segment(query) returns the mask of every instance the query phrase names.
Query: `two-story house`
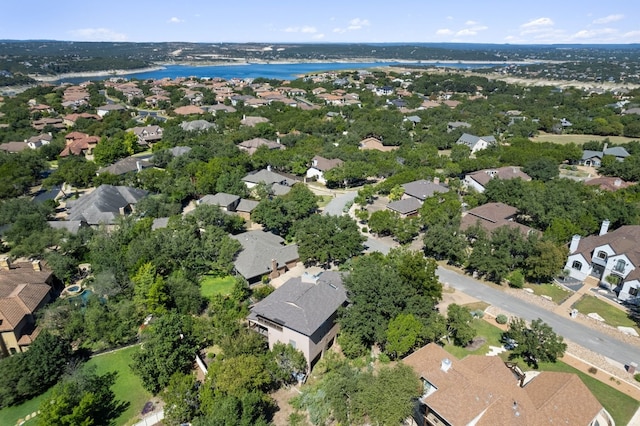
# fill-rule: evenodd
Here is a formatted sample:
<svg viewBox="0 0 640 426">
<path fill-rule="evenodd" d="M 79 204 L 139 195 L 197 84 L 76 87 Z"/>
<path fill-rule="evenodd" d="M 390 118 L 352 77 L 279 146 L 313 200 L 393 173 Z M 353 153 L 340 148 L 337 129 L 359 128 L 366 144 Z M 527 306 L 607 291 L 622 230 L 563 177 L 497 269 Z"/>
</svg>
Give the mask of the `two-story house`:
<svg viewBox="0 0 640 426">
<path fill-rule="evenodd" d="M 250 328 L 264 335 L 268 338 L 270 349 L 277 342 L 289 344 L 303 353 L 310 369 L 320 359 L 326 350 L 332 346 L 335 341 L 339 327 L 336 322 L 337 312 L 339 308 L 347 303 L 347 296 L 340 274 L 334 271 L 323 271 L 318 275 L 304 274 L 300 277 L 290 279 L 268 296 L 253 307 L 248 317 Z"/>
<path fill-rule="evenodd" d="M 616 293 L 619 300 L 631 303 L 640 303 L 639 293 L 640 289 L 640 244 L 640 226 L 636 225 L 623 226 L 608 233 L 609 221 L 605 220 L 602 224 L 599 235 L 582 238 L 578 235 L 574 235 L 569 247 L 569 255 L 564 268 L 573 279 L 583 280 L 589 276 L 596 277 L 599 281 L 600 286 L 612 290 Z"/>
</svg>

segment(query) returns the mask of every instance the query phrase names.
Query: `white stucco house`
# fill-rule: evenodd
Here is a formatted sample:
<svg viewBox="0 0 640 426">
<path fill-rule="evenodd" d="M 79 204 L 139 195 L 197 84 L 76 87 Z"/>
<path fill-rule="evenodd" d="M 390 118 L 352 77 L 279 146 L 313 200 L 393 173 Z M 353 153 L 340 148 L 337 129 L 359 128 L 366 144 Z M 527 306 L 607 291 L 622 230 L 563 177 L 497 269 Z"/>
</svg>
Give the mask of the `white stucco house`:
<svg viewBox="0 0 640 426">
<path fill-rule="evenodd" d="M 326 185 L 326 180 L 324 176 L 325 172 L 342 165 L 343 161 L 339 159 L 327 159 L 323 157 L 319 156 L 315 156 L 312 160 L 311 165 L 306 173 L 306 179 L 314 179 L 321 183 Z"/>
<path fill-rule="evenodd" d="M 494 136 L 477 136 L 467 133 L 463 133 L 460 137 L 456 142 L 456 144 L 460 144 L 468 146 L 471 150 L 471 154 L 475 154 L 475 153 L 497 143 Z"/>
<path fill-rule="evenodd" d="M 599 235 L 582 238 L 578 235 L 573 236 L 569 249 L 569 254 L 565 267 L 570 277 L 581 280 L 591 276 L 598 278 L 600 286 L 611 290 L 616 293 L 619 300 L 630 303 L 640 304 L 640 267 L 640 226 L 636 225 L 623 226 L 608 233 L 609 221 L 605 220 L 602 224 Z"/>
<path fill-rule="evenodd" d="M 467 188 L 471 188 L 480 193 L 483 193 L 488 182 L 494 179 L 512 179 L 519 178 L 525 181 L 532 181 L 531 177 L 522 171 L 520 167 L 508 166 L 492 169 L 485 169 L 473 172 L 466 175 L 463 181 L 464 186 Z"/>
<path fill-rule="evenodd" d="M 336 322 L 337 312 L 339 308 L 347 303 L 347 296 L 340 273 L 333 271 L 324 271 L 317 275 L 305 273 L 300 277 L 290 279 L 268 296 L 253 307 L 247 319 L 249 323 L 250 328 L 267 337 L 270 349 L 278 342 L 289 344 L 303 353 L 310 369 L 319 360 L 326 350 L 332 346 L 335 341 L 339 326 Z"/>
</svg>

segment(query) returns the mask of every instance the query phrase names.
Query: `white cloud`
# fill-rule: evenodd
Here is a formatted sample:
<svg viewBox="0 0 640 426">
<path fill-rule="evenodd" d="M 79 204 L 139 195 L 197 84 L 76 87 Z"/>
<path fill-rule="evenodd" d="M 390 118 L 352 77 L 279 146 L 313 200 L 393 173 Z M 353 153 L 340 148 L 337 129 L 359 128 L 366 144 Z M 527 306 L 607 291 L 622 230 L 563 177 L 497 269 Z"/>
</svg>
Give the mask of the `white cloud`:
<svg viewBox="0 0 640 426">
<path fill-rule="evenodd" d="M 309 26 L 304 26 L 302 27 L 288 27 L 283 30 L 284 32 L 291 33 L 304 33 L 313 34 L 317 33 L 317 29 L 315 27 Z"/>
<path fill-rule="evenodd" d="M 622 35 L 623 38 L 639 38 L 640 40 L 640 32 L 639 30 L 635 30 L 633 31 L 627 32 Z"/>
<path fill-rule="evenodd" d="M 549 18 L 545 17 L 541 17 L 530 21 L 519 26 L 523 30 L 522 33 L 538 32 L 543 30 L 554 25 L 554 22 Z"/>
<path fill-rule="evenodd" d="M 332 30 L 335 33 L 344 33 L 348 31 L 354 31 L 359 30 L 365 27 L 370 26 L 370 21 L 366 19 L 354 18 L 349 21 L 349 25 L 345 28 L 337 27 Z"/>
<path fill-rule="evenodd" d="M 455 33 L 452 30 L 448 29 L 444 28 L 446 29 L 439 29 L 436 31 L 436 35 L 441 35 L 439 36 L 447 35 L 451 35 Z"/>
<path fill-rule="evenodd" d="M 614 14 L 604 17 L 593 20 L 594 25 L 595 24 L 606 24 L 618 21 L 624 18 L 624 14 Z"/>
<path fill-rule="evenodd" d="M 605 36 L 617 33 L 617 31 L 613 29 L 609 28 L 603 28 L 605 29 L 587 30 L 582 30 L 570 36 L 571 39 L 592 39 L 592 38 Z"/>
<path fill-rule="evenodd" d="M 172 17 L 166 22 L 174 24 L 175 23 L 181 23 L 185 21 L 177 17 Z"/>
<path fill-rule="evenodd" d="M 324 39 L 325 35 L 326 34 L 320 33 L 316 34 L 314 34 L 312 38 L 316 40 L 319 40 Z"/>
<path fill-rule="evenodd" d="M 366 26 L 370 26 L 370 22 L 366 19 L 355 18 L 350 21 L 349 20 L 349 25 L 346 30 L 358 30 Z"/>
<path fill-rule="evenodd" d="M 118 33 L 112 30 L 104 28 L 85 28 L 83 29 L 79 29 L 68 31 L 71 35 L 83 41 L 114 41 L 112 42 L 127 41 L 127 36 L 122 33 Z"/>
<path fill-rule="evenodd" d="M 469 20 L 465 22 L 465 25 L 470 26 L 474 26 L 478 24 L 478 22 L 471 20 Z"/>
</svg>

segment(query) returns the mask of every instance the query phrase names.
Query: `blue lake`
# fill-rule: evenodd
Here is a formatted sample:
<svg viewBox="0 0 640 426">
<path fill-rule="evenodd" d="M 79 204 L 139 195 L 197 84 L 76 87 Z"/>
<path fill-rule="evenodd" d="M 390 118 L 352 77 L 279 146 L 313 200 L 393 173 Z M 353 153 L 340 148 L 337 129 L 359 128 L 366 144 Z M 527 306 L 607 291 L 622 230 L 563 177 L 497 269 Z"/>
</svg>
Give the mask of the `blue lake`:
<svg viewBox="0 0 640 426">
<path fill-rule="evenodd" d="M 391 62 L 373 62 L 315 63 L 258 64 L 230 65 L 202 66 L 170 65 L 158 70 L 125 75 L 124 77 L 140 79 L 155 79 L 185 77 L 211 78 L 216 77 L 225 79 L 238 78 L 256 78 L 260 77 L 284 80 L 293 80 L 302 75 L 325 71 L 338 70 L 352 70 L 394 65 L 405 65 L 427 67 L 446 67 L 462 69 L 476 69 L 504 65 L 503 63 L 452 63 L 430 62 L 413 63 Z M 70 78 L 61 79 L 60 82 L 78 83 L 83 81 L 107 79 L 111 76 L 98 77 Z"/>
</svg>

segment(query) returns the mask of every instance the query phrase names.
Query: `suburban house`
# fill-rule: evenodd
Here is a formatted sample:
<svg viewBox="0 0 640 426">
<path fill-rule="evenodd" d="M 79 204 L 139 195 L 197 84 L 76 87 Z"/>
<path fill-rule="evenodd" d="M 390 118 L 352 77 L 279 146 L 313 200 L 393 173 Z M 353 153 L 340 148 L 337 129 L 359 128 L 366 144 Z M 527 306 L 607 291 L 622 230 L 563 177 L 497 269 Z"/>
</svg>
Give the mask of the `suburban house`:
<svg viewBox="0 0 640 426">
<path fill-rule="evenodd" d="M 237 145 L 239 149 L 246 152 L 250 155 L 252 155 L 261 147 L 265 147 L 270 150 L 274 149 L 278 149 L 282 150 L 286 148 L 284 145 L 280 144 L 279 138 L 277 141 L 273 141 L 262 138 L 254 138 L 249 140 L 243 141 Z"/>
<path fill-rule="evenodd" d="M 252 308 L 248 318 L 250 328 L 266 336 L 268 340 L 270 349 L 278 342 L 289 344 L 303 353 L 310 368 L 321 358 L 326 350 L 332 346 L 335 341 L 339 326 L 336 322 L 338 308 L 347 304 L 347 296 L 340 274 L 335 271 L 324 271 L 317 275 L 305 273 L 300 277 L 290 279 L 263 300 L 259 302 Z"/>
<path fill-rule="evenodd" d="M 41 330 L 36 326 L 34 314 L 50 301 L 52 288 L 54 281 L 52 272 L 41 265 L 40 261 L 13 263 L 8 257 L 4 256 L 0 258 L 0 357 L 26 351 Z"/>
<path fill-rule="evenodd" d="M 249 189 L 255 188 L 258 184 L 262 183 L 268 186 L 273 195 L 283 195 L 289 192 L 291 188 L 297 182 L 295 179 L 273 172 L 269 167 L 266 169 L 262 169 L 258 171 L 253 171 L 241 179 Z"/>
<path fill-rule="evenodd" d="M 437 193 L 445 193 L 450 190 L 446 185 L 440 184 L 439 178 L 434 178 L 434 181 L 423 180 L 419 180 L 403 184 L 404 192 L 401 199 L 387 204 L 387 209 L 396 212 L 403 218 L 417 215 L 418 211 L 425 199 L 430 197 Z"/>
<path fill-rule="evenodd" d="M 633 182 L 628 182 L 616 177 L 602 176 L 585 181 L 584 184 L 590 186 L 596 186 L 600 189 L 606 191 L 616 191 L 620 189 L 626 188 L 633 185 Z"/>
<path fill-rule="evenodd" d="M 75 126 L 78 119 L 83 119 L 101 121 L 102 117 L 96 114 L 84 113 L 73 113 L 67 115 L 63 117 L 63 122 L 67 127 L 71 127 Z"/>
<path fill-rule="evenodd" d="M 174 112 L 176 115 L 180 115 L 184 116 L 189 115 L 204 114 L 205 112 L 203 109 L 197 106 L 193 105 L 185 105 L 187 106 L 183 106 L 176 108 L 175 108 Z"/>
<path fill-rule="evenodd" d="M 341 166 L 344 162 L 340 159 L 327 159 L 323 157 L 319 156 L 314 156 L 311 163 L 311 167 L 307 170 L 306 175 L 307 179 L 314 179 L 323 184 L 326 184 L 326 180 L 324 177 L 324 172 L 328 171 L 337 167 Z"/>
<path fill-rule="evenodd" d="M 100 142 L 100 138 L 96 136 L 90 136 L 85 133 L 75 131 L 65 135 L 65 141 L 66 145 L 59 155 L 62 157 L 66 157 L 70 155 L 82 155 L 86 157 L 92 155 L 93 148 Z"/>
<path fill-rule="evenodd" d="M 103 117 L 109 113 L 115 111 L 122 111 L 126 109 L 123 105 L 117 104 L 108 104 L 98 107 L 97 106 L 96 112 L 98 116 Z"/>
<path fill-rule="evenodd" d="M 241 121 L 241 125 L 252 127 L 254 127 L 259 124 L 264 123 L 268 123 L 269 119 L 259 116 L 249 116 L 243 115 L 243 119 Z"/>
<path fill-rule="evenodd" d="M 132 212 L 136 203 L 149 194 L 147 190 L 123 186 L 101 185 L 90 193 L 82 196 L 76 200 L 67 201 L 68 221 L 78 220 L 83 221 L 90 225 L 98 225 L 103 224 L 110 225 L 115 224 L 118 217 L 128 214 Z"/>
<path fill-rule="evenodd" d="M 398 146 L 392 146 L 384 145 L 381 140 L 375 137 L 368 137 L 360 141 L 360 146 L 359 146 L 361 150 L 377 150 L 382 152 L 386 152 L 395 150 L 399 148 Z"/>
<path fill-rule="evenodd" d="M 579 163 L 582 165 L 589 166 L 600 167 L 602 160 L 605 155 L 610 155 L 615 157 L 617 161 L 621 162 L 630 155 L 624 147 L 616 147 L 608 148 L 608 144 L 605 143 L 602 151 L 583 150 L 583 155 Z"/>
<path fill-rule="evenodd" d="M 613 290 L 621 301 L 636 304 L 640 303 L 640 242 L 640 226 L 636 225 L 623 226 L 608 233 L 609 221 L 605 220 L 602 224 L 599 234 L 582 238 L 578 235 L 574 235 L 569 247 L 569 254 L 565 265 L 565 269 L 570 277 L 579 280 L 583 280 L 590 276 L 598 278 L 600 286 Z"/>
<path fill-rule="evenodd" d="M 258 282 L 264 276 L 268 276 L 271 278 L 276 278 L 297 264 L 299 259 L 298 250 L 298 246 L 294 244 L 288 245 L 284 245 L 284 239 L 272 233 L 256 230 L 230 236 L 242 244 L 242 249 L 238 254 L 234 262 L 234 267 L 235 271 L 246 279 L 250 284 Z"/>
<path fill-rule="evenodd" d="M 47 127 L 52 127 L 59 130 L 66 128 L 62 118 L 56 117 L 44 117 L 37 120 L 33 120 L 31 124 L 34 129 L 39 130 L 43 130 Z"/>
<path fill-rule="evenodd" d="M 25 140 L 29 148 L 34 149 L 40 148 L 40 147 L 45 145 L 49 145 L 53 138 L 52 134 L 50 133 L 44 133 L 39 135 L 33 136 Z"/>
<path fill-rule="evenodd" d="M 215 124 L 204 120 L 194 120 L 190 121 L 183 121 L 180 125 L 181 128 L 186 131 L 205 131 L 211 128 L 215 128 Z"/>
<path fill-rule="evenodd" d="M 235 195 L 220 192 L 214 195 L 209 194 L 204 196 L 198 200 L 197 204 L 205 204 L 218 206 L 224 211 L 235 214 L 241 217 L 246 221 L 249 222 L 251 213 L 257 206 L 259 202 L 255 200 L 245 199 Z"/>
<path fill-rule="evenodd" d="M 143 157 L 135 157 L 131 156 L 120 160 L 109 166 L 103 167 L 97 170 L 97 176 L 105 173 L 109 173 L 113 175 L 122 175 L 131 172 L 138 172 L 142 170 L 153 166 L 149 160 L 151 156 Z"/>
<path fill-rule="evenodd" d="M 488 203 L 467 211 L 463 213 L 460 228 L 463 231 L 477 224 L 490 234 L 496 229 L 505 226 L 512 228 L 518 229 L 525 237 L 532 233 L 537 233 L 538 231 L 525 225 L 516 222 L 517 208 L 501 203 Z"/>
<path fill-rule="evenodd" d="M 159 142 L 162 138 L 163 130 L 161 126 L 155 125 L 150 125 L 146 126 L 140 126 L 132 128 L 127 130 L 129 132 L 133 132 L 138 139 L 138 144 L 142 146 L 149 146 L 154 143 Z"/>
<path fill-rule="evenodd" d="M 472 425 L 476 426 L 515 425 L 539 426 L 546 425 L 577 425 L 592 426 L 613 424 L 612 418 L 576 374 L 544 371 L 536 375 L 525 374 L 514 363 L 505 363 L 498 356 L 469 355 L 459 361 L 436 343 L 430 343 L 405 358 L 403 362 L 414 370 L 420 378 L 423 386 L 423 394 L 419 399 L 414 411 L 414 419 L 419 426 L 435 426 Z"/>
<path fill-rule="evenodd" d="M 492 136 L 483 136 L 481 137 L 473 135 L 464 132 L 456 142 L 456 144 L 462 144 L 468 146 L 470 149 L 472 154 L 485 149 L 492 145 L 496 145 L 496 139 Z"/>
<path fill-rule="evenodd" d="M 459 121 L 455 121 L 451 122 L 447 122 L 447 132 L 449 133 L 460 128 L 470 128 L 471 124 L 467 122 Z"/>
<path fill-rule="evenodd" d="M 26 142 L 22 141 L 11 141 L 13 142 L 8 142 L 0 144 L 0 151 L 2 151 L 6 153 L 17 153 L 25 150 L 29 148 L 28 144 Z"/>
<path fill-rule="evenodd" d="M 467 188 L 471 188 L 481 193 L 485 191 L 486 184 L 493 179 L 512 179 L 519 178 L 525 181 L 531 181 L 531 177 L 525 173 L 524 174 L 519 167 L 508 166 L 495 169 L 486 169 L 467 174 L 464 179 L 464 184 Z"/>
</svg>

